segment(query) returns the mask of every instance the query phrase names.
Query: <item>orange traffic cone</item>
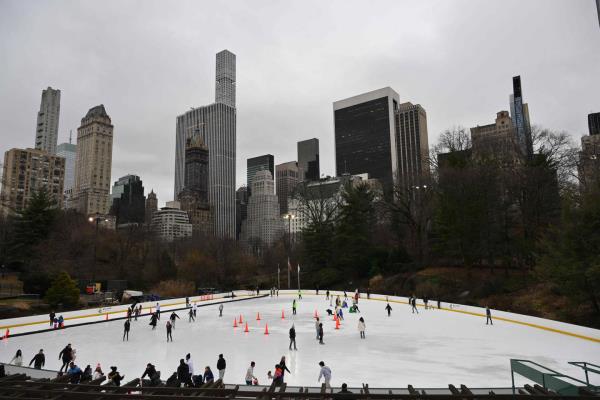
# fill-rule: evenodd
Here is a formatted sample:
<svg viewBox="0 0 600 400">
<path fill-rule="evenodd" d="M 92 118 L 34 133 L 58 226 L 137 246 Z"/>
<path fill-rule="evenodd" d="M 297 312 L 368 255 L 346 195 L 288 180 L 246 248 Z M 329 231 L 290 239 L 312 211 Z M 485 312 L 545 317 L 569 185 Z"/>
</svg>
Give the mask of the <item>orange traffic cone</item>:
<svg viewBox="0 0 600 400">
<path fill-rule="evenodd" d="M 234 322 L 233 327 L 236 328 L 238 327 L 237 320 L 238 319 L 234 318 Z"/>
<path fill-rule="evenodd" d="M 239 320 L 239 324 L 242 324 L 243 323 L 243 319 L 241 314 L 240 313 Z"/>
<path fill-rule="evenodd" d="M 267 335 L 269 334 L 268 326 L 268 322 L 265 326 L 265 330 L 264 334 Z"/>
<path fill-rule="evenodd" d="M 282 310 L 281 317 L 281 319 L 285 319 L 284 312 L 284 310 Z"/>
<path fill-rule="evenodd" d="M 106 313 L 105 320 L 108 320 L 109 318 L 108 313 Z"/>
<path fill-rule="evenodd" d="M 244 332 L 247 333 L 249 332 L 248 324 L 246 321 Z"/>
<path fill-rule="evenodd" d="M 9 338 L 9 334 L 10 332 L 8 328 L 7 327 L 5 335 L 5 339 L 8 339 Z"/>
<path fill-rule="evenodd" d="M 337 315 L 338 314 L 334 314 L 333 319 L 333 321 L 337 321 L 338 320 Z"/>
<path fill-rule="evenodd" d="M 258 312 L 257 315 L 256 320 L 259 321 L 261 320 L 260 315 Z"/>
<path fill-rule="evenodd" d="M 339 319 L 336 319 L 336 324 L 335 329 L 339 329 L 340 325 L 340 323 Z"/>
</svg>

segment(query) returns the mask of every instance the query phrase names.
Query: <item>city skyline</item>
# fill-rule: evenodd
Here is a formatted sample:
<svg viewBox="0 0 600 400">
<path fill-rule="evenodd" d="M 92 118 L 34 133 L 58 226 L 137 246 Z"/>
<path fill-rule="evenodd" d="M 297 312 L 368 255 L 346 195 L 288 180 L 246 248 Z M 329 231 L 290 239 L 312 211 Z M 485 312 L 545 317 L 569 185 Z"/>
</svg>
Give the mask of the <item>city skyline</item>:
<svg viewBox="0 0 600 400">
<path fill-rule="evenodd" d="M 134 8 L 133 3 L 107 3 L 103 10 L 93 13 L 83 6 L 71 3 L 69 7 L 46 3 L 34 5 L 46 19 L 80 18 L 87 23 L 46 33 L 55 42 L 56 57 L 44 67 L 32 61 L 40 45 L 33 40 L 45 25 L 29 12 L 33 5 L 1 0 L 0 32 L 9 38 L 0 45 L 7 57 L 0 83 L 4 89 L 0 119 L 3 128 L 1 152 L 14 148 L 32 148 L 31 133 L 35 126 L 41 91 L 49 86 L 61 90 L 61 110 L 58 143 L 67 142 L 69 130 L 77 130 L 81 116 L 94 104 L 105 104 L 115 125 L 112 177 L 137 173 L 159 196 L 159 206 L 172 199 L 173 177 L 174 121 L 181 111 L 210 102 L 216 92 L 213 79 L 214 54 L 226 47 L 238 56 L 237 96 L 238 118 L 236 188 L 245 182 L 245 160 L 252 155 L 270 153 L 279 161 L 295 160 L 296 142 L 314 137 L 320 139 L 320 161 L 322 174 L 335 175 L 331 102 L 387 86 L 397 89 L 401 100 L 421 104 L 428 112 L 429 144 L 434 144 L 440 132 L 455 125 L 476 126 L 506 107 L 506 96 L 512 92 L 511 77 L 522 76 L 526 101 L 531 105 L 532 124 L 570 132 L 576 144 L 587 131 L 587 114 L 598 110 L 594 94 L 600 91 L 600 78 L 594 73 L 600 63 L 596 50 L 600 38 L 594 2 L 488 2 L 484 5 L 464 0 L 450 6 L 438 1 L 427 5 L 385 2 L 377 6 L 381 20 L 404 22 L 407 18 L 420 20 L 421 24 L 395 24 L 393 29 L 378 21 L 366 21 L 356 33 L 353 29 L 366 5 L 355 3 L 343 8 L 319 4 L 322 17 L 310 22 L 313 33 L 303 36 L 294 33 L 311 9 L 292 4 L 284 10 L 257 5 L 261 12 L 282 14 L 277 26 L 282 29 L 281 38 L 273 38 L 267 29 L 258 25 L 256 12 L 244 5 L 230 14 L 217 11 L 233 9 L 184 3 L 170 15 L 163 16 L 158 6 L 141 8 L 142 20 L 150 27 L 207 14 L 218 15 L 204 27 L 174 30 L 174 39 L 160 39 L 160 33 L 149 33 L 141 22 L 128 26 L 117 10 Z M 362 44 L 361 33 L 381 37 L 376 50 L 364 45 L 360 54 L 349 52 L 355 40 Z M 490 52 L 515 40 L 521 44 L 510 57 L 494 57 Z M 225 22 L 229 21 L 223 35 L 206 44 L 201 37 Z M 136 37 L 150 34 L 132 53 L 123 33 Z M 493 35 L 509 20 L 523 27 L 520 31 Z M 347 18 L 333 31 L 329 22 L 336 12 Z M 166 52 L 165 60 L 146 61 L 157 49 Z M 107 16 L 114 17 L 114 34 L 101 22 Z M 114 55 L 102 69 L 93 62 Z M 467 20 L 470 26 L 459 32 L 454 28 Z M 234 27 L 248 13 L 251 22 Z M 262 48 L 251 43 L 258 38 L 267 42 Z M 81 47 L 98 36 L 97 46 Z M 182 57 L 181 63 L 171 63 L 168 57 Z M 555 26 L 569 26 L 569 36 Z M 249 32 L 248 38 L 238 38 L 240 30 Z M 480 60 L 494 58 L 493 66 Z M 312 51 L 313 57 L 299 56 Z"/>
</svg>

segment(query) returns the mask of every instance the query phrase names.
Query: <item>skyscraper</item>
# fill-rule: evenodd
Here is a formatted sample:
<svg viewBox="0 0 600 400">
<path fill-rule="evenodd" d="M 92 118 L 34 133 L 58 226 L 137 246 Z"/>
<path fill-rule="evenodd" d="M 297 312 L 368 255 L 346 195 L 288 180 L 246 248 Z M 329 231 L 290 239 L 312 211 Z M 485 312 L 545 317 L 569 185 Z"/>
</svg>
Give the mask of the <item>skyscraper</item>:
<svg viewBox="0 0 600 400">
<path fill-rule="evenodd" d="M 334 117 L 336 169 L 337 176 L 347 173 L 353 175 L 368 173 L 370 178 L 378 179 L 383 185 L 385 191 L 390 191 L 397 175 L 398 159 L 396 140 L 396 127 L 394 114 L 398 110 L 399 96 L 393 89 L 387 87 L 342 100 L 333 103 Z"/>
<path fill-rule="evenodd" d="M 181 209 L 187 212 L 195 233 L 213 234 L 212 217 L 208 201 L 209 156 L 209 150 L 203 142 L 198 131 L 192 137 L 187 139 L 185 155 L 185 172 L 184 187 L 177 197 L 181 205 Z"/>
<path fill-rule="evenodd" d="M 158 203 L 156 194 L 154 193 L 152 188 L 146 199 L 145 210 L 145 221 L 147 225 L 150 225 L 152 221 L 152 217 L 154 212 L 157 211 L 158 207 L 157 208 Z"/>
<path fill-rule="evenodd" d="M 103 105 L 92 107 L 81 121 L 81 125 L 78 129 L 75 183 L 73 191 L 73 205 L 80 212 L 87 215 L 94 214 L 107 214 L 109 210 L 109 194 L 111 178 L 112 156 L 113 125 Z"/>
<path fill-rule="evenodd" d="M 63 199 L 63 192 L 65 160 L 61 157 L 49 154 L 45 151 L 36 149 L 18 149 L 14 148 L 5 152 L 4 161 L 4 168 L 2 174 L 2 188 L 0 196 L 0 209 L 10 212 L 18 212 L 26 208 L 34 193 L 41 190 L 45 190 L 51 199 L 55 201 L 57 207 L 62 207 Z"/>
<path fill-rule="evenodd" d="M 319 140 L 315 138 L 297 142 L 297 154 L 298 160 L 299 180 L 302 181 L 317 181 L 320 177 L 319 147 Z"/>
<path fill-rule="evenodd" d="M 596 112 L 598 113 L 594 113 L 588 114 L 588 121 L 589 135 L 600 135 L 600 112 Z"/>
<path fill-rule="evenodd" d="M 523 99 L 520 76 L 515 76 L 513 79 L 513 93 L 510 97 L 510 114 L 515 132 L 516 137 L 523 155 L 530 157 L 533 155 L 533 147 L 530 124 L 528 105 L 529 104 L 523 103 Z"/>
<path fill-rule="evenodd" d="M 178 195 L 184 187 L 185 165 L 185 148 L 187 140 L 196 130 L 200 129 L 201 139 L 209 149 L 208 197 L 214 220 L 214 229 L 216 236 L 234 238 L 236 230 L 235 201 L 236 126 L 235 89 L 235 54 L 225 50 L 217 54 L 216 89 L 216 103 L 201 107 L 192 109 L 177 117 L 176 130 L 175 183 L 174 198 Z"/>
<path fill-rule="evenodd" d="M 74 186 L 75 178 L 75 168 L 77 147 L 75 144 L 67 143 L 61 143 L 57 148 L 56 155 L 65 158 L 65 179 L 64 186 L 65 190 L 72 188 Z"/>
<path fill-rule="evenodd" d="M 276 166 L 276 192 L 279 202 L 280 214 L 288 213 L 288 201 L 299 181 L 298 163 L 295 161 L 290 161 L 292 162 L 283 163 Z"/>
<path fill-rule="evenodd" d="M 242 186 L 236 190 L 236 240 L 240 240 L 240 237 L 242 229 L 242 224 L 247 218 L 247 211 L 248 197 L 249 197 L 247 188 L 246 186 Z"/>
<path fill-rule="evenodd" d="M 41 150 L 45 151 L 51 154 L 55 154 L 56 150 L 58 135 L 58 131 L 60 111 L 60 100 L 61 94 L 60 90 L 56 90 L 49 87 L 42 91 L 40 109 L 37 115 L 37 119 L 35 141 L 35 148 Z"/>
<path fill-rule="evenodd" d="M 252 248 L 257 249 L 272 245 L 282 234 L 283 225 L 279 210 L 279 204 L 276 196 L 274 192 L 274 183 L 271 173 L 267 170 L 259 170 L 252 180 L 252 195 L 250 196 L 247 210 L 248 214 L 246 224 L 246 241 Z"/>
<path fill-rule="evenodd" d="M 418 186 L 429 179 L 429 153 L 427 123 L 426 111 L 418 104 L 414 105 L 409 102 L 399 104 L 399 109 L 396 115 L 396 142 L 398 158 L 398 164 L 399 184 L 405 187 Z"/>
<path fill-rule="evenodd" d="M 251 187 L 252 180 L 258 171 L 264 170 L 268 170 L 271 174 L 272 178 L 274 175 L 274 156 L 270 154 L 249 158 L 247 160 L 247 186 L 249 195 L 252 195 Z"/>
<path fill-rule="evenodd" d="M 143 184 L 139 176 L 133 175 L 126 175 L 114 183 L 111 196 L 112 202 L 110 214 L 115 216 L 117 225 L 132 224 L 142 224 L 145 220 L 145 205 L 146 199 L 144 195 L 144 189 Z"/>
</svg>

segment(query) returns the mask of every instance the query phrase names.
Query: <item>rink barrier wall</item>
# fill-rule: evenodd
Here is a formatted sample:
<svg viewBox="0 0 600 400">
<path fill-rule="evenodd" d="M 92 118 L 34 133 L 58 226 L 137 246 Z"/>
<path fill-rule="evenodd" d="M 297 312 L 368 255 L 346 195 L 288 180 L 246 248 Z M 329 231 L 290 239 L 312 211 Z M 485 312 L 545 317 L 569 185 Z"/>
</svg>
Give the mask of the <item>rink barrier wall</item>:
<svg viewBox="0 0 600 400">
<path fill-rule="evenodd" d="M 89 325 L 114 321 L 125 320 L 126 316 L 127 310 L 130 305 L 115 306 L 122 309 L 89 314 L 64 317 L 65 321 L 87 318 L 102 317 L 108 314 L 125 314 L 124 316 L 72 324 L 66 324 L 61 328 L 49 328 L 37 330 L 14 333 L 10 333 L 9 338 L 57 331 L 65 329 Z M 226 297 L 231 295 L 231 292 L 215 295 L 209 295 L 213 298 L 201 300 L 194 300 L 194 298 L 206 297 L 204 296 L 198 296 L 190 297 L 190 304 L 202 301 L 210 301 L 210 303 L 197 304 L 197 308 L 221 304 L 243 301 L 267 297 L 269 294 L 253 295 L 248 295 L 246 290 L 244 293 L 234 293 L 237 298 Z M 49 325 L 49 319 L 47 318 L 43 321 L 28 322 L 17 324 L 0 326 L 0 335 L 4 334 L 3 330 L 26 326 L 31 326 L 41 324 Z M 168 312 L 187 310 L 192 307 L 169 308 L 163 311 L 161 307 L 172 307 L 186 304 L 184 297 L 182 301 L 160 304 L 161 308 L 161 313 Z M 157 302 L 153 302 L 152 306 L 146 307 L 142 306 L 142 309 L 154 310 Z M 150 312 L 139 314 L 139 317 L 148 316 L 152 313 Z M 224 299 L 220 301 L 213 301 L 216 299 Z"/>
<path fill-rule="evenodd" d="M 493 320 L 501 321 L 529 327 L 589 341 L 600 344 L 600 335 L 596 337 L 587 334 L 574 332 L 559 328 L 502 316 L 504 313 L 516 316 L 521 314 L 510 313 L 492 309 L 492 316 Z M 64 313 L 65 321 L 69 321 L 86 318 L 100 317 L 107 314 L 112 315 L 126 312 L 129 305 L 107 307 L 105 312 L 77 315 L 72 315 L 92 310 L 82 310 Z M 35 318 L 37 320 L 20 323 L 7 324 L 0 326 L 0 336 L 4 334 L 4 330 L 39 324 L 49 324 L 48 317 L 38 315 L 30 317 L 24 317 L 12 319 L 16 322 L 20 320 Z M 478 307 L 456 304 L 455 308 L 441 307 L 439 310 L 484 318 L 486 317 L 485 311 Z M 227 292 L 212 295 L 194 296 L 189 298 L 190 302 L 211 301 L 202 305 L 221 304 L 229 301 L 211 302 L 215 299 L 227 298 L 233 292 Z M 408 304 L 408 299 L 404 297 L 375 294 L 371 294 L 369 300 L 382 301 L 399 304 Z M 594 329 L 526 315 L 522 315 L 524 318 L 550 322 L 552 324 L 563 325 L 588 331 L 597 331 Z M 185 304 L 185 298 L 158 301 L 161 307 L 170 307 Z M 236 297 L 257 298 L 255 292 L 246 290 L 233 291 Z M 279 295 L 292 296 L 298 296 L 298 290 L 288 289 L 279 291 Z M 81 323 L 73 326 L 89 325 L 93 323 L 106 322 L 113 320 L 123 319 L 126 317 L 119 317 L 106 320 Z M 156 302 L 143 302 L 142 308 L 148 310 L 155 308 Z M 302 295 L 316 296 L 316 290 L 302 290 Z M 343 297 L 344 291 L 330 291 L 330 295 Z M 269 296 L 269 290 L 261 290 L 261 297 Z M 431 300 L 431 307 L 437 311 L 436 300 Z M 360 292 L 360 300 L 367 300 L 365 292 Z M 9 336 L 19 336 L 30 332 L 13 333 Z M 318 296 L 325 296 L 326 290 L 319 290 Z M 55 329 L 31 331 L 35 333 L 52 331 Z M 349 300 L 355 292 L 347 292 Z M 418 307 L 423 308 L 424 304 L 417 303 Z M 205 297 L 212 296 L 211 300 Z M 65 325 L 66 328 L 74 325 Z M 443 303 L 455 305 L 454 303 Z"/>
<path fill-rule="evenodd" d="M 531 322 L 523 321 L 498 315 L 497 312 L 505 313 L 499 310 L 492 310 L 492 319 L 520 325 L 564 335 L 597 343 L 600 343 L 600 337 L 594 337 L 579 333 L 571 332 L 563 329 L 551 327 Z M 474 310 L 461 310 L 453 308 L 443 307 L 439 309 L 435 305 L 438 300 L 431 299 L 428 307 L 433 309 L 486 318 L 485 311 L 481 312 L 475 311 L 481 308 L 456 304 L 457 307 L 467 307 Z M 407 298 L 396 296 L 388 296 L 376 294 L 371 294 L 368 300 L 372 300 L 400 304 L 409 304 Z M 280 290 L 280 294 L 298 296 L 298 290 Z M 316 290 L 303 290 L 301 295 L 316 295 Z M 330 291 L 330 295 L 343 297 L 344 291 Z M 367 300 L 365 292 L 360 292 L 360 300 Z M 355 292 L 346 292 L 348 295 L 348 300 L 352 298 Z M 319 290 L 319 296 L 325 296 L 326 290 Z M 547 320 L 555 323 L 576 326 L 558 321 Z M 545 320 L 538 317 L 523 315 L 524 317 Z M 424 308 L 424 304 L 416 303 L 417 307 Z M 592 330 L 593 328 L 581 327 L 587 329 Z"/>
</svg>

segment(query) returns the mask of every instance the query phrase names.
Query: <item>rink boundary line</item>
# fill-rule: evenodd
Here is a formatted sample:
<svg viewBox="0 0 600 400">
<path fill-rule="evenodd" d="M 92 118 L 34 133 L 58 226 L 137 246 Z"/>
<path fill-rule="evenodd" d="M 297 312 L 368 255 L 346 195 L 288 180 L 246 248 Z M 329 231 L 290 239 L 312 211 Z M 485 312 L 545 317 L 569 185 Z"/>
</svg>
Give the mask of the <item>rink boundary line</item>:
<svg viewBox="0 0 600 400">
<path fill-rule="evenodd" d="M 600 338 L 597 338 L 550 327 L 533 323 L 513 319 L 499 316 L 492 316 L 492 320 L 500 320 L 506 322 L 517 324 L 564 335 L 573 337 L 598 343 L 600 343 Z M 458 310 L 442 307 L 441 308 L 431 307 L 434 309 L 446 311 L 481 317 L 486 317 L 486 314 L 479 313 L 471 311 Z M 394 300 L 389 300 L 374 298 L 372 298 L 367 300 L 385 301 L 402 304 L 410 304 L 406 301 Z M 417 304 L 418 307 L 423 307 L 425 305 Z"/>
<path fill-rule="evenodd" d="M 64 326 L 63 328 L 55 329 L 53 328 L 34 331 L 11 334 L 9 337 L 13 337 L 46 332 L 57 331 L 63 329 L 94 324 L 98 323 L 116 321 L 128 318 L 125 316 L 107 320 L 91 321 L 73 325 Z M 269 295 L 261 295 L 257 296 L 253 295 L 238 295 L 235 297 L 244 297 L 244 298 L 200 304 L 198 307 L 204 307 L 217 304 L 221 304 L 260 298 L 265 297 Z M 127 313 L 126 309 L 119 311 L 111 311 L 103 313 L 98 313 L 69 317 L 64 319 L 65 321 L 69 320 L 73 320 L 103 316 L 110 314 L 116 314 Z M 43 324 L 49 324 L 49 320 L 9 325 L 0 326 L 0 330 Z M 175 306 L 185 304 L 185 302 L 176 302 L 178 303 L 161 304 L 161 308 Z M 185 307 L 164 311 L 180 311 L 188 308 L 189 307 Z M 150 313 L 140 314 L 139 317 L 148 316 Z M 153 309 L 156 307 L 146 307 L 146 309 Z M 212 300 L 201 300 L 203 302 L 210 301 Z"/>
</svg>

